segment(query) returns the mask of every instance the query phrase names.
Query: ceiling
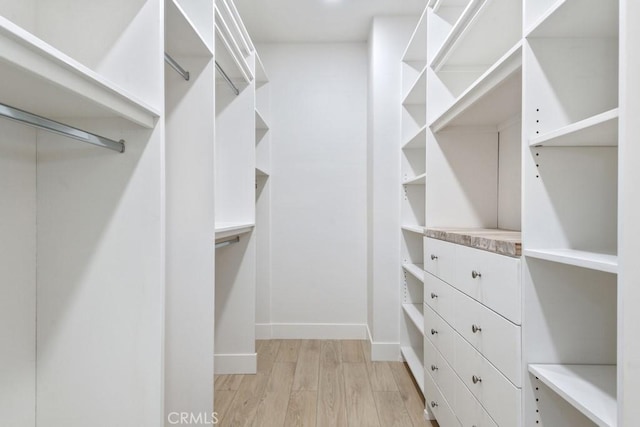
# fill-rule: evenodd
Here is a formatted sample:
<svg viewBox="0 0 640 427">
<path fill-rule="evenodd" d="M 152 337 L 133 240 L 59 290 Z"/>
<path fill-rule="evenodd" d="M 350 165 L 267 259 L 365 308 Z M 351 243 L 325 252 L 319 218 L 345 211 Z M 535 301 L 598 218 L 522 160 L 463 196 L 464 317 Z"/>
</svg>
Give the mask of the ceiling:
<svg viewBox="0 0 640 427">
<path fill-rule="evenodd" d="M 365 42 L 368 38 L 372 17 L 380 15 L 419 15 L 425 7 L 426 0 L 234 0 L 253 42 L 287 42 L 291 43 L 314 42 Z"/>
</svg>

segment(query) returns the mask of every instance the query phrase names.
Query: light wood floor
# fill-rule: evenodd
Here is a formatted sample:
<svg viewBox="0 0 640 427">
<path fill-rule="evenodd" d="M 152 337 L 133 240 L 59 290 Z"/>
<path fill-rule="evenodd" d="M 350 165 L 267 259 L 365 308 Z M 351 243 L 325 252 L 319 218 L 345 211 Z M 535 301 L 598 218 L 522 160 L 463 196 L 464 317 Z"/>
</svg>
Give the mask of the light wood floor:
<svg viewBox="0 0 640 427">
<path fill-rule="evenodd" d="M 371 362 L 368 341 L 295 340 L 257 341 L 258 371 L 257 375 L 220 375 L 215 378 L 215 399 L 214 406 L 220 426 L 290 427 L 297 426 L 337 427 L 348 426 L 412 427 L 438 426 L 424 420 L 424 400 L 406 365 L 400 362 Z"/>
</svg>

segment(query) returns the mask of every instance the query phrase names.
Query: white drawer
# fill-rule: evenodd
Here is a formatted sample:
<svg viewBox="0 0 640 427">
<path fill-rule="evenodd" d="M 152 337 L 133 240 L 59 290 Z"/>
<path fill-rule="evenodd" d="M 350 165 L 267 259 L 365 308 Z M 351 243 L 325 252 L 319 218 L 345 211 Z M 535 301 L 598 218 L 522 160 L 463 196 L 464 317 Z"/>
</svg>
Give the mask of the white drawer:
<svg viewBox="0 0 640 427">
<path fill-rule="evenodd" d="M 435 417 L 440 427 L 461 427 L 449 404 L 445 399 L 431 376 L 427 374 L 425 377 L 425 397 L 426 405 Z"/>
<path fill-rule="evenodd" d="M 455 337 L 456 333 L 450 325 L 445 321 L 427 305 L 425 303 L 424 308 L 425 334 L 437 350 L 443 355 L 445 359 L 450 361 L 454 360 L 454 355 Z"/>
<path fill-rule="evenodd" d="M 464 384 L 460 378 L 456 376 L 454 384 L 455 400 L 451 406 L 459 421 L 463 427 L 498 427 L 494 420 L 490 417 L 486 411 Z"/>
<path fill-rule="evenodd" d="M 482 354 L 514 384 L 518 387 L 522 387 L 521 356 L 521 327 L 516 325 L 464 294 L 456 291 L 455 296 L 455 322 L 453 326 L 468 342 Z"/>
<path fill-rule="evenodd" d="M 424 238 L 424 270 L 449 283 L 455 278 L 455 245 L 451 243 L 431 238 Z"/>
<path fill-rule="evenodd" d="M 521 391 L 517 388 L 479 353 L 461 336 L 456 333 L 455 346 L 455 356 L 454 369 L 467 387 L 478 400 L 499 426 L 517 427 L 521 426 Z"/>
<path fill-rule="evenodd" d="M 424 290 L 424 301 L 447 322 L 452 325 L 454 313 L 454 296 L 457 291 L 448 284 L 433 275 L 429 273 L 425 273 Z"/>
<path fill-rule="evenodd" d="M 452 284 L 461 291 L 484 304 L 516 324 L 521 325 L 521 297 L 520 274 L 520 259 L 496 254 L 485 251 L 458 245 L 456 252 L 456 278 Z"/>
<path fill-rule="evenodd" d="M 432 342 L 428 339 L 423 339 L 424 359 L 424 367 L 427 372 L 431 375 L 436 383 L 439 383 L 438 379 L 439 369 L 438 364 L 439 362 L 438 357 L 439 353 L 436 349 Z"/>
</svg>

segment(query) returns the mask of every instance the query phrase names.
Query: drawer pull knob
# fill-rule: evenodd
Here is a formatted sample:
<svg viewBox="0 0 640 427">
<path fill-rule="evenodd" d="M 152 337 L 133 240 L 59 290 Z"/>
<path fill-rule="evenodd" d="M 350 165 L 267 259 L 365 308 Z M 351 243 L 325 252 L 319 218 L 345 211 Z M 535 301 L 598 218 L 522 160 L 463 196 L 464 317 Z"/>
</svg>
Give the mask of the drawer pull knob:
<svg viewBox="0 0 640 427">
<path fill-rule="evenodd" d="M 473 375 L 472 378 L 473 383 L 476 384 L 480 382 L 482 382 L 482 381 L 481 377 L 479 377 L 475 375 Z"/>
<path fill-rule="evenodd" d="M 432 261 L 435 260 L 439 259 L 437 258 L 439 257 L 433 254 L 431 254 L 430 257 Z"/>
<path fill-rule="evenodd" d="M 432 330 L 430 331 L 432 335 L 434 335 L 438 333 L 438 331 L 434 329 L 430 329 Z"/>
<path fill-rule="evenodd" d="M 481 277 L 481 273 L 474 270 L 473 270 L 471 274 L 472 278 L 475 279 L 479 277 Z"/>
<path fill-rule="evenodd" d="M 438 370 L 438 367 L 435 365 L 431 365 L 431 370 L 434 371 Z"/>
<path fill-rule="evenodd" d="M 434 408 L 438 406 L 438 403 L 434 402 L 436 401 L 431 401 L 431 407 Z"/>
<path fill-rule="evenodd" d="M 482 330 L 482 328 L 480 326 L 473 324 L 471 329 L 472 329 L 473 334 L 474 333 L 481 332 Z"/>
<path fill-rule="evenodd" d="M 431 299 L 435 299 L 438 298 L 438 295 L 432 292 L 430 296 L 431 296 Z"/>
</svg>

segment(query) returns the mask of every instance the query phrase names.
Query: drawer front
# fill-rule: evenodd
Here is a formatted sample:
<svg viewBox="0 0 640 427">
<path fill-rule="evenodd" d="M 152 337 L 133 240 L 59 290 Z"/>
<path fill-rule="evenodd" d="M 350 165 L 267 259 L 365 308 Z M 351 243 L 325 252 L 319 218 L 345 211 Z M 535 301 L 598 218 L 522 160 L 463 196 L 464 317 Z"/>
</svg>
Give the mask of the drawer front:
<svg viewBox="0 0 640 427">
<path fill-rule="evenodd" d="M 449 283 L 455 278 L 455 245 L 451 243 L 431 238 L 424 238 L 424 270 Z"/>
<path fill-rule="evenodd" d="M 456 358 L 454 364 L 454 368 L 465 385 L 478 400 L 492 418 L 501 426 L 517 427 L 521 425 L 520 415 L 521 409 L 520 389 L 516 388 L 511 382 L 494 367 L 461 336 L 457 335 L 455 342 L 455 350 Z"/>
<path fill-rule="evenodd" d="M 437 383 L 439 382 L 439 362 L 438 357 L 439 353 L 436 349 L 432 342 L 428 339 L 423 339 L 424 359 L 424 367 L 428 374 L 432 376 L 433 380 Z"/>
<path fill-rule="evenodd" d="M 454 384 L 455 396 L 455 402 L 451 406 L 459 421 L 463 427 L 499 427 L 482 406 L 464 384 L 460 378 L 456 376 L 456 380 Z"/>
<path fill-rule="evenodd" d="M 447 322 L 452 324 L 454 316 L 454 296 L 457 291 L 451 287 L 451 286 L 430 273 L 425 273 L 424 290 L 424 301 Z"/>
<path fill-rule="evenodd" d="M 474 300 L 462 293 L 456 291 L 455 298 L 455 329 L 476 349 L 483 355 L 515 385 L 520 388 L 522 381 L 521 364 L 521 327 L 516 325 Z"/>
<path fill-rule="evenodd" d="M 456 252 L 457 267 L 455 280 L 452 284 L 461 291 L 484 304 L 516 324 L 521 325 L 521 297 L 520 274 L 520 259 L 496 254 L 459 245 Z"/>
<path fill-rule="evenodd" d="M 450 361 L 454 360 L 455 330 L 446 322 L 426 304 L 424 304 L 425 335 L 426 335 L 433 345 L 442 355 L 445 359 Z"/>
<path fill-rule="evenodd" d="M 449 404 L 444 398 L 442 394 L 430 375 L 425 375 L 425 397 L 426 405 L 431 412 L 435 417 L 440 427 L 461 427 Z"/>
</svg>

